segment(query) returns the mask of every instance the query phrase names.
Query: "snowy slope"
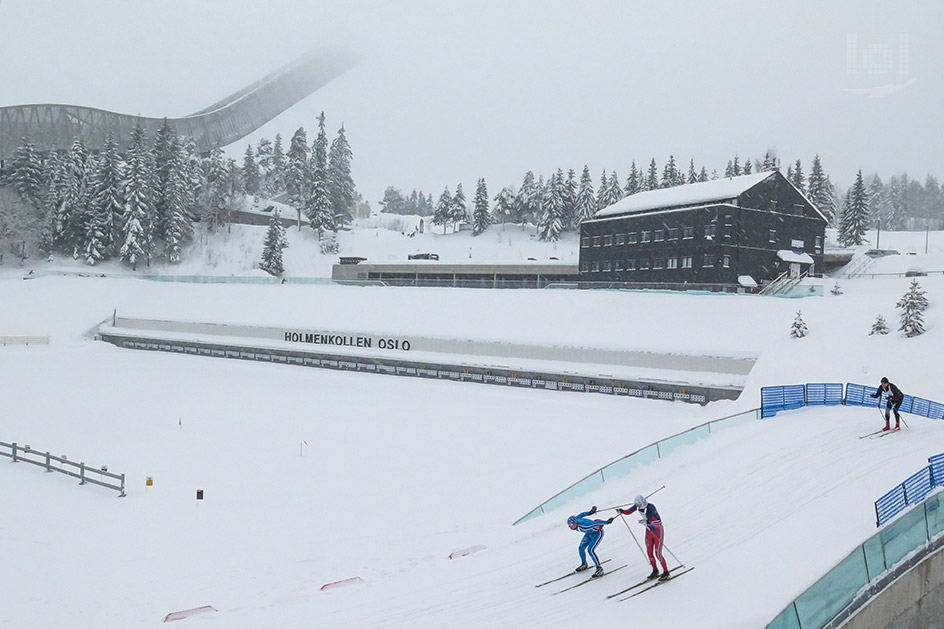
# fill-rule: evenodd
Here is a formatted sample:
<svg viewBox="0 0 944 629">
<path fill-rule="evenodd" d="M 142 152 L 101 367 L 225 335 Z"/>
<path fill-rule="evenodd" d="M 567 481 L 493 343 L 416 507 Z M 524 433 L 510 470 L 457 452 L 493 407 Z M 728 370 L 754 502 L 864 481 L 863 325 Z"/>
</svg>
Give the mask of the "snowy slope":
<svg viewBox="0 0 944 629">
<path fill-rule="evenodd" d="M 874 408 L 803 409 L 719 433 L 555 512 L 512 528 L 511 522 L 551 495 L 609 461 L 685 428 L 756 406 L 760 386 L 821 381 L 875 383 L 885 374 L 908 393 L 944 401 L 934 364 L 941 351 L 941 275 L 920 278 L 931 302 L 921 338 L 867 336 L 879 312 L 896 328 L 895 304 L 911 280 L 897 277 L 841 281 L 844 295 L 797 300 L 740 296 L 693 296 L 638 293 L 168 284 L 136 280 L 48 278 L 24 281 L 10 271 L 0 283 L 0 334 L 50 334 L 50 346 L 0 347 L 0 441 L 14 441 L 129 475 L 128 497 L 31 467 L 0 461 L 0 545 L 9 573 L 0 594 L 0 627 L 156 627 L 168 612 L 210 604 L 220 611 L 185 621 L 230 628 L 318 626 L 539 627 L 636 619 L 670 626 L 755 627 L 765 622 L 874 530 L 872 501 L 944 449 L 944 423 L 906 416 L 912 430 L 878 440 L 856 439 L 881 423 Z M 84 339 L 83 334 L 115 309 L 124 314 L 196 320 L 390 330 L 481 338 L 760 356 L 740 400 L 706 406 L 470 385 L 125 350 Z M 575 567 L 578 536 L 562 524 L 571 511 L 626 502 L 664 484 L 653 500 L 664 516 L 669 549 L 696 570 L 677 581 L 624 603 L 604 599 L 648 571 L 625 525 L 609 525 L 600 553 L 626 568 L 601 581 L 558 596 L 532 586 Z M 811 336 L 792 340 L 787 333 L 796 311 L 801 309 Z M 322 593 L 321 584 L 357 575 L 364 583 Z M 219 268 L 237 269 L 238 251 L 218 250 Z M 454 561 L 448 554 L 478 544 L 488 549 Z M 928 265 L 937 263 L 934 232 Z M 341 236 L 372 237 L 358 230 Z"/>
</svg>

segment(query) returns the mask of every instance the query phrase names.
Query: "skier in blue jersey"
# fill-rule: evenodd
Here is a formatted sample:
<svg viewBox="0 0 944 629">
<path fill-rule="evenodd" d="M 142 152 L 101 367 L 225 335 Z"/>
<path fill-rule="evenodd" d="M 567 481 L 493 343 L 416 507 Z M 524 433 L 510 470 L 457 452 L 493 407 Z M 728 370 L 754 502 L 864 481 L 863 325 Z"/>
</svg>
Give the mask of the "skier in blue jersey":
<svg viewBox="0 0 944 629">
<path fill-rule="evenodd" d="M 634 504 L 627 509 L 618 508 L 617 512 L 622 515 L 627 515 L 638 512 L 646 517 L 639 522 L 646 524 L 646 533 L 645 537 L 647 553 L 652 569 L 649 579 L 658 578 L 662 580 L 669 578 L 669 571 L 662 553 L 664 538 L 664 531 L 660 517 L 655 505 L 648 503 L 644 497 L 640 495 L 635 497 Z M 657 565 L 657 559 L 661 564 L 663 572 L 659 573 Z"/>
<path fill-rule="evenodd" d="M 594 505 L 589 511 L 568 517 L 567 524 L 571 530 L 578 530 L 584 533 L 578 548 L 581 564 L 574 571 L 579 572 L 589 569 L 586 560 L 587 552 L 595 565 L 596 569 L 591 578 L 603 577 L 604 572 L 596 553 L 596 549 L 604 535 L 603 527 L 613 522 L 614 518 L 606 520 L 592 520 L 587 517 L 596 514 L 597 509 Z"/>
</svg>

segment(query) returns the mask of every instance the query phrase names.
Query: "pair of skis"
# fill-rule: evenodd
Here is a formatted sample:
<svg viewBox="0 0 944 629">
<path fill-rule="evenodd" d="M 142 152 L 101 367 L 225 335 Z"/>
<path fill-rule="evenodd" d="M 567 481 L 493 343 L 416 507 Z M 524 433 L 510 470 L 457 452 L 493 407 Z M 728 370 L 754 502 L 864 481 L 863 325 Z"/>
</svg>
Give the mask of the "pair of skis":
<svg viewBox="0 0 944 629">
<path fill-rule="evenodd" d="M 694 567 L 677 566 L 669 571 L 670 576 L 664 579 L 652 580 L 654 579 L 646 579 L 642 581 L 613 594 L 607 596 L 608 600 L 614 598 L 641 587 L 648 585 L 648 586 L 628 596 L 618 599 L 621 601 L 626 600 L 658 586 L 664 583 L 680 576 L 692 570 Z M 681 569 L 684 569 L 680 572 L 677 572 Z"/>
<path fill-rule="evenodd" d="M 872 439 L 884 437 L 894 433 L 900 432 L 900 428 L 893 428 L 887 430 L 883 429 L 864 435 L 859 436 L 859 439 L 863 439 L 867 438 Z"/>
<path fill-rule="evenodd" d="M 539 584 L 536 584 L 535 587 L 540 588 L 560 581 L 575 575 L 580 574 L 576 571 L 572 571 L 572 572 Z M 595 578 L 590 577 L 554 593 L 555 594 L 559 594 L 584 585 L 594 580 L 597 580 L 602 577 Z M 604 575 L 612 573 L 627 567 L 627 563 L 605 573 Z M 612 560 L 608 559 L 601 562 L 601 565 L 609 562 Z"/>
</svg>

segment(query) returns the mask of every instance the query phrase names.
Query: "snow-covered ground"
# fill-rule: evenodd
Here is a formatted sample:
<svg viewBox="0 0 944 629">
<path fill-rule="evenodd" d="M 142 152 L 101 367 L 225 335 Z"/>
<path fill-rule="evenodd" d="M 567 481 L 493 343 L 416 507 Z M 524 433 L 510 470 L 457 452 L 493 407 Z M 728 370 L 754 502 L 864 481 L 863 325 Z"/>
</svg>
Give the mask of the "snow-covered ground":
<svg viewBox="0 0 944 629">
<path fill-rule="evenodd" d="M 881 440 L 856 439 L 882 423 L 874 408 L 807 408 L 720 432 L 552 513 L 514 527 L 511 522 L 565 486 L 626 453 L 691 426 L 758 406 L 760 386 L 824 381 L 875 384 L 886 375 L 907 393 L 944 402 L 936 364 L 942 350 L 944 275 L 919 277 L 930 301 L 924 336 L 908 339 L 898 334 L 896 303 L 912 281 L 901 276 L 839 281 L 843 295 L 793 300 L 750 296 L 653 294 L 607 291 L 504 291 L 285 285 L 204 285 L 93 278 L 22 279 L 23 267 L 0 265 L 0 335 L 50 335 L 49 346 L 0 346 L 0 438 L 128 475 L 128 496 L 0 458 L 0 548 L 8 575 L 0 592 L 0 627 L 157 627 L 168 612 L 209 605 L 219 610 L 185 620 L 189 627 L 542 627 L 627 620 L 669 627 L 760 627 L 875 530 L 872 501 L 944 450 L 944 423 L 906 415 L 910 429 Z M 739 400 L 706 406 L 423 380 L 127 350 L 85 339 L 85 332 L 115 310 L 124 315 L 344 329 L 379 329 L 431 335 L 760 357 Z M 620 504 L 665 484 L 654 498 L 665 522 L 667 547 L 694 572 L 625 603 L 604 598 L 646 575 L 649 568 L 621 520 L 608 526 L 599 553 L 622 571 L 563 595 L 533 585 L 573 569 L 580 537 L 564 526 L 565 516 L 590 507 Z M 532 240 L 528 229 L 494 226 L 484 235 L 427 233 L 412 238 L 390 229 L 362 227 L 341 234 L 342 254 L 404 260 L 409 252 L 434 251 L 444 260 L 577 259 L 575 238 L 552 246 Z M 235 227 L 225 238 L 197 244 L 177 273 L 247 274 L 260 251 L 264 227 Z M 944 233 L 934 232 L 924 256 L 925 234 L 882 233 L 882 247 L 917 253 L 880 259 L 871 272 L 944 269 Z M 291 275 L 326 277 L 335 258 L 319 255 L 310 232 L 291 232 L 285 263 Z M 801 340 L 787 334 L 798 309 L 811 332 Z M 884 338 L 867 335 L 879 313 L 894 331 Z M 322 584 L 358 575 L 363 583 L 321 592 Z M 477 545 L 487 549 L 450 561 L 449 553 Z M 80 268 L 59 261 L 34 268 Z"/>
</svg>

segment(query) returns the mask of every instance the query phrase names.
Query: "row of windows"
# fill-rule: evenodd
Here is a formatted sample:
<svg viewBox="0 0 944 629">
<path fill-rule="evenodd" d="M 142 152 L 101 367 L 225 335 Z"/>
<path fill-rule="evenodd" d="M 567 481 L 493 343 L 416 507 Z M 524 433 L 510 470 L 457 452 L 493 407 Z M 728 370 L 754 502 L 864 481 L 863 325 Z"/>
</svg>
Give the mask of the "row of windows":
<svg viewBox="0 0 944 629">
<path fill-rule="evenodd" d="M 682 256 L 680 257 L 660 257 L 620 260 L 598 260 L 581 262 L 581 272 L 601 272 L 672 269 L 690 269 L 693 265 L 693 256 Z M 702 261 L 702 268 L 713 268 L 718 263 L 724 268 L 730 268 L 731 255 L 724 255 L 717 257 L 711 254 L 704 254 Z"/>
<path fill-rule="evenodd" d="M 587 237 L 581 239 L 581 248 L 608 246 L 670 241 L 694 239 L 694 227 L 690 226 L 686 227 L 661 229 Z M 717 225 L 709 224 L 704 227 L 704 237 L 709 238 L 715 237 L 717 232 Z M 733 226 L 726 223 L 723 227 L 723 234 L 725 238 L 731 238 L 733 231 Z"/>
</svg>

